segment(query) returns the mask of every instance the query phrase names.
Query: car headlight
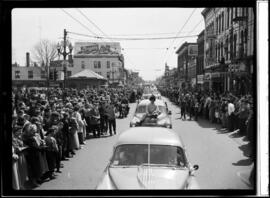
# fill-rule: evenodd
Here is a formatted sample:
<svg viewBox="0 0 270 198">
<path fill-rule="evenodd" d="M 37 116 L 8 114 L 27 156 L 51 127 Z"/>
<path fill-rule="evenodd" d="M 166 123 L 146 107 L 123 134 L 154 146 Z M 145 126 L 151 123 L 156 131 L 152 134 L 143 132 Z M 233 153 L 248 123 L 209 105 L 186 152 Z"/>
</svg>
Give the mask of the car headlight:
<svg viewBox="0 0 270 198">
<path fill-rule="evenodd" d="M 136 117 L 134 117 L 130 123 L 130 127 L 135 127 L 138 123 L 139 121 L 140 123 L 140 119 Z"/>
<path fill-rule="evenodd" d="M 165 126 L 169 128 L 170 127 L 170 124 L 167 119 L 163 119 L 158 121 L 157 123 L 158 125 Z M 169 126 L 169 127 L 168 126 Z"/>
</svg>

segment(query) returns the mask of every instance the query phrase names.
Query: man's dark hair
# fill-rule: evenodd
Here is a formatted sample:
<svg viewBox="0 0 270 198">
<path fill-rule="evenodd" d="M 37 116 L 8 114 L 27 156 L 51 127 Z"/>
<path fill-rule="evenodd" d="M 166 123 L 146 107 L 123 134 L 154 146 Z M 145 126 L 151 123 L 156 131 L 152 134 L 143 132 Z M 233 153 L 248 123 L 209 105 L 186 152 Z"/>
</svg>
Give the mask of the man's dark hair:
<svg viewBox="0 0 270 198">
<path fill-rule="evenodd" d="M 156 98 L 154 95 L 150 95 L 152 96 L 148 99 L 151 101 L 154 100 L 155 102 Z"/>
</svg>

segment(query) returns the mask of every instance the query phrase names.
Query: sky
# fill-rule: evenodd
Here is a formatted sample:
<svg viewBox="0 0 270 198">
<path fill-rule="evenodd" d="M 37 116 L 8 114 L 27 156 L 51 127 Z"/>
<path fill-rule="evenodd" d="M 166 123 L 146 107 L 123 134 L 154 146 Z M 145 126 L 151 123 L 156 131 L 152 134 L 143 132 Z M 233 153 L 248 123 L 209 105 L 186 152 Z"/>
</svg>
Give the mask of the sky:
<svg viewBox="0 0 270 198">
<path fill-rule="evenodd" d="M 17 8 L 12 11 L 12 63 L 16 62 L 22 66 L 26 65 L 26 52 L 30 52 L 30 58 L 35 44 L 44 39 L 48 39 L 54 42 L 60 42 L 63 37 L 64 28 L 68 31 L 92 36 L 94 32 L 97 36 L 103 36 L 127 38 L 145 38 L 193 36 L 193 37 L 152 40 L 137 40 L 97 39 L 68 33 L 68 39 L 73 44 L 80 41 L 91 42 L 120 42 L 125 61 L 125 68 L 137 71 L 144 80 L 153 80 L 164 74 L 165 66 L 166 62 L 170 68 L 177 67 L 177 57 L 175 53 L 182 43 L 186 42 L 196 42 L 197 36 L 205 27 L 203 17 L 201 13 L 204 8 L 77 8 L 44 8 L 40 9 L 32 8 Z M 87 16 L 88 20 L 81 14 L 82 13 Z"/>
</svg>

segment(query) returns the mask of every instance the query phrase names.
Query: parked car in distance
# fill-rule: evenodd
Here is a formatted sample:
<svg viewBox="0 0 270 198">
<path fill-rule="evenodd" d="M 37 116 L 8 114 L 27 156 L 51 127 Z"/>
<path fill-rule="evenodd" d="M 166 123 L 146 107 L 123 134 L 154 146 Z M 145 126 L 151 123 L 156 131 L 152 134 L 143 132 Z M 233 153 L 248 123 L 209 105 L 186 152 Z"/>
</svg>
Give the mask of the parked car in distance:
<svg viewBox="0 0 270 198">
<path fill-rule="evenodd" d="M 146 99 L 147 100 L 143 100 L 138 103 L 136 108 L 135 113 L 130 123 L 130 127 L 143 126 L 156 126 L 163 127 L 172 128 L 172 123 L 170 115 L 171 115 L 171 111 L 168 110 L 167 103 L 166 103 L 162 100 L 156 99 L 155 104 L 157 105 L 158 109 L 161 113 L 155 118 L 146 118 L 143 123 L 140 123 L 140 122 L 142 118 L 146 113 L 146 110 L 147 106 L 150 102 L 150 100 Z"/>
<path fill-rule="evenodd" d="M 122 132 L 119 136 L 113 150 L 113 154 L 110 161 L 105 169 L 96 189 L 200 189 L 194 174 L 199 167 L 198 165 L 192 166 L 188 161 L 184 145 L 179 135 L 170 129 L 157 127 L 135 127 Z"/>
</svg>

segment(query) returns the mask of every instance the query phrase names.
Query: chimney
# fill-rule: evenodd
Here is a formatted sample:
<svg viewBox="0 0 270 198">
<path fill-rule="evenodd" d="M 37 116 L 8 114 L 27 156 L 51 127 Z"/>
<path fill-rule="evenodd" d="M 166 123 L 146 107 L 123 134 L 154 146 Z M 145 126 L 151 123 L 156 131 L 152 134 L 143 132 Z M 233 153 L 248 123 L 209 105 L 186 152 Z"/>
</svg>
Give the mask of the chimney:
<svg viewBox="0 0 270 198">
<path fill-rule="evenodd" d="M 28 51 L 26 54 L 26 66 L 29 67 L 30 65 L 30 53 Z"/>
</svg>

